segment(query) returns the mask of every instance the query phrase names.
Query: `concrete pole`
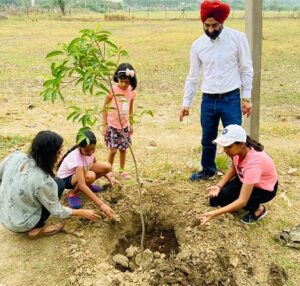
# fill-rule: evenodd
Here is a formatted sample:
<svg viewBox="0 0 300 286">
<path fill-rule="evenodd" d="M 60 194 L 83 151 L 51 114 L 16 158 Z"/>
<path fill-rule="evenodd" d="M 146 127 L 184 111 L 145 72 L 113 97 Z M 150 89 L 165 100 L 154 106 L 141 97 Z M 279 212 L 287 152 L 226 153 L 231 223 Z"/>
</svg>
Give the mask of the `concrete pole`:
<svg viewBox="0 0 300 286">
<path fill-rule="evenodd" d="M 254 140 L 259 140 L 259 133 L 260 111 L 260 94 L 261 72 L 261 64 L 262 42 L 262 11 L 263 5 L 262 0 L 245 0 L 246 8 L 246 32 L 248 39 L 251 51 L 253 63 L 254 73 L 252 93 L 253 112 L 250 118 L 245 120 L 245 127 L 247 132 Z"/>
</svg>

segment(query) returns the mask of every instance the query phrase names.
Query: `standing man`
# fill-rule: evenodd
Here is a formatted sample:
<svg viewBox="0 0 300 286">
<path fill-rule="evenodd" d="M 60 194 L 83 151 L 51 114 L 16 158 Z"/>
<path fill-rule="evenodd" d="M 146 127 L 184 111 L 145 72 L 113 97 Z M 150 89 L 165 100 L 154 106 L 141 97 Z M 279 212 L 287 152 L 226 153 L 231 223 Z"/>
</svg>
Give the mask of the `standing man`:
<svg viewBox="0 0 300 286">
<path fill-rule="evenodd" d="M 251 95 L 253 72 L 252 62 L 250 50 L 245 33 L 232 29 L 224 27 L 223 24 L 230 12 L 230 6 L 218 0 L 212 1 L 205 0 L 201 4 L 200 10 L 201 20 L 203 24 L 204 35 L 203 35 L 193 42 L 190 52 L 190 68 L 185 85 L 185 92 L 183 100 L 183 105 L 180 111 L 180 122 L 184 117 L 189 115 L 189 108 L 198 88 L 199 77 L 202 75 L 202 83 L 201 88 L 202 92 L 201 113 L 202 139 L 202 157 L 201 159 L 202 171 L 193 173 L 189 179 L 193 181 L 207 179 L 213 179 L 217 171 L 215 162 L 216 152 L 216 145 L 212 143 L 218 132 L 220 118 L 224 127 L 231 124 L 236 124 L 241 125 L 242 121 L 242 113 L 248 117 L 252 114 L 252 110 Z"/>
</svg>

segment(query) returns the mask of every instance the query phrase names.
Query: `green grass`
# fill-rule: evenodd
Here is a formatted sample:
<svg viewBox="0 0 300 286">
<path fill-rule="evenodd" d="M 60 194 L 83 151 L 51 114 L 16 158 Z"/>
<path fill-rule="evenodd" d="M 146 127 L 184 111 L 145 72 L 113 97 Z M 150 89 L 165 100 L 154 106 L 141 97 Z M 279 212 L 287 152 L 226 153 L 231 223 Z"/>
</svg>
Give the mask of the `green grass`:
<svg viewBox="0 0 300 286">
<path fill-rule="evenodd" d="M 30 141 L 31 139 L 32 138 L 20 136 L 6 137 L 0 135 L 0 159 L 1 159 L 6 156 L 11 152 L 17 150 L 23 150 Z"/>
<path fill-rule="evenodd" d="M 217 155 L 216 160 L 217 169 L 223 172 L 223 173 L 227 171 L 230 165 L 230 161 L 228 157 L 229 156 L 223 155 Z"/>
<path fill-rule="evenodd" d="M 68 104 L 86 105 L 90 103 L 102 104 L 103 99 L 95 98 L 81 97 L 81 90 L 66 88 L 66 105 L 58 102 L 54 105 L 42 102 L 39 95 L 43 81 L 50 73 L 50 62 L 45 59 L 46 54 L 57 48 L 58 43 L 67 42 L 78 35 L 78 31 L 85 28 L 94 28 L 98 26 L 112 32 L 114 40 L 128 50 L 130 57 L 126 60 L 133 64 L 137 72 L 138 82 L 138 93 L 137 104 L 156 113 L 154 119 L 146 116 L 135 129 L 133 144 L 141 172 L 143 178 L 158 179 L 164 177 L 174 179 L 178 183 L 188 177 L 193 169 L 199 169 L 200 157 L 199 95 L 195 98 L 190 115 L 183 123 L 178 123 L 179 111 L 182 101 L 184 83 L 189 67 L 189 50 L 193 41 L 203 33 L 200 22 L 183 20 L 173 21 L 162 20 L 150 21 L 106 22 L 100 17 L 99 22 L 77 21 L 63 21 L 58 18 L 39 17 L 36 23 L 23 16 L 15 16 L 0 22 L 0 102 L 4 110 L 1 115 L 0 158 L 17 149 L 26 150 L 32 137 L 41 129 L 50 129 L 57 131 L 65 137 L 66 149 L 73 145 L 77 126 L 64 120 Z M 300 42 L 299 31 L 300 19 L 287 19 L 267 18 L 263 24 L 263 45 L 261 95 L 261 141 L 266 147 L 266 151 L 273 157 L 280 172 L 285 172 L 291 167 L 300 169 L 299 149 L 300 123 L 298 118 L 300 107 L 299 69 L 300 63 L 299 51 Z M 286 201 L 278 195 L 271 205 L 271 215 L 261 226 L 247 230 L 246 234 L 252 242 L 266 248 L 276 262 L 291 272 L 292 281 L 296 281 L 296 277 L 300 275 L 299 267 L 293 265 L 293 253 L 274 243 L 269 246 L 269 237 L 283 227 L 295 223 L 299 218 L 295 213 L 299 206 L 299 196 L 296 191 L 299 186 L 299 176 L 280 176 L 280 182 L 286 184 L 281 192 L 286 190 L 295 210 L 289 208 Z M 243 31 L 245 26 L 243 19 L 230 18 L 225 25 Z M 228 159 L 223 155 L 218 155 L 217 164 L 219 169 L 224 170 L 228 169 Z M 100 15 L 90 13 L 83 15 L 71 15 L 66 18 L 96 18 Z M 107 159 L 103 143 L 99 142 L 99 150 L 102 159 Z M 157 148 L 147 149 L 150 139 L 157 143 Z M 129 170 L 133 170 L 132 161 L 129 155 L 128 166 Z M 30 104 L 35 106 L 33 110 L 27 108 Z M 96 135 L 100 137 L 99 129 Z"/>
</svg>

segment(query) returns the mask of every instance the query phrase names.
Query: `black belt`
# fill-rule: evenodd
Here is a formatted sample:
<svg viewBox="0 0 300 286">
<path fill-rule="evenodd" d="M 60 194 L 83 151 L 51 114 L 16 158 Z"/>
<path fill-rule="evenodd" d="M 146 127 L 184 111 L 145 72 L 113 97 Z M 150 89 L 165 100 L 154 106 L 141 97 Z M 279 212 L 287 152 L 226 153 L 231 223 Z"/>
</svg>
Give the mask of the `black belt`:
<svg viewBox="0 0 300 286">
<path fill-rule="evenodd" d="M 239 88 L 237 88 L 233 90 L 225 93 L 220 94 L 216 94 L 204 93 L 202 94 L 210 97 L 218 98 L 222 98 L 231 94 L 235 92 L 239 91 Z"/>
</svg>

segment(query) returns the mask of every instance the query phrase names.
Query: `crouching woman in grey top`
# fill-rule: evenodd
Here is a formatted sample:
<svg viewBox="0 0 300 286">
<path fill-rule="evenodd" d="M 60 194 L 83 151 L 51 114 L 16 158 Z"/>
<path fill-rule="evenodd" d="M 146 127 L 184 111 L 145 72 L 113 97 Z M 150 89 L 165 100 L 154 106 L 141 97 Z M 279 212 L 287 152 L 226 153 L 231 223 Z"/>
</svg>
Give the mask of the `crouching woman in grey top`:
<svg viewBox="0 0 300 286">
<path fill-rule="evenodd" d="M 64 190 L 64 183 L 60 178 L 55 178 L 53 170 L 55 164 L 59 157 L 62 148 L 63 138 L 59 135 L 50 131 L 40 131 L 33 140 L 28 154 L 20 152 L 14 152 L 3 160 L 0 164 L 0 223 L 8 229 L 16 233 L 28 232 L 28 236 L 33 239 L 52 235 L 62 230 L 64 224 L 60 223 L 48 225 L 45 222 L 51 214 L 63 219 L 72 216 L 83 216 L 95 222 L 100 216 L 92 210 L 83 209 L 77 210 L 62 206 L 59 200 Z"/>
</svg>

